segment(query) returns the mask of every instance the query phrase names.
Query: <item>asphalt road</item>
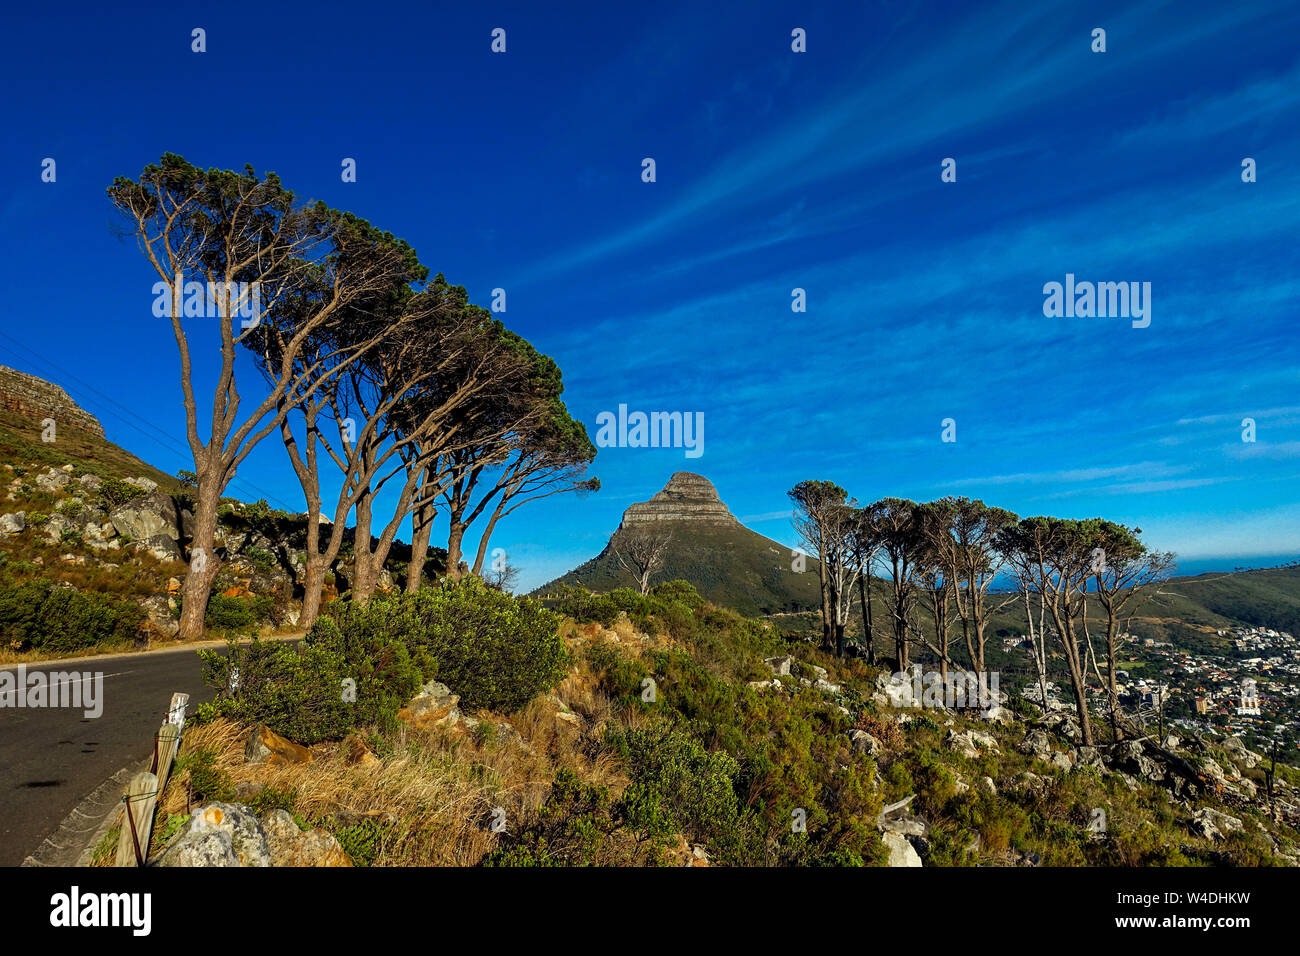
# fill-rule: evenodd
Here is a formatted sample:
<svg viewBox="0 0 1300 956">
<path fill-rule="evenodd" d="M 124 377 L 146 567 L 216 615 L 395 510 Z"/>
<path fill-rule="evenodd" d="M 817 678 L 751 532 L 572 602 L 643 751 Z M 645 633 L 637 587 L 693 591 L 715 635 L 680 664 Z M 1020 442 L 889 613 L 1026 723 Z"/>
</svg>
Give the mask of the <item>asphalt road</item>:
<svg viewBox="0 0 1300 956">
<path fill-rule="evenodd" d="M 173 692 L 190 693 L 190 709 L 213 696 L 201 681 L 201 665 L 193 647 L 183 649 L 27 665 L 27 673 L 56 671 L 83 675 L 102 673 L 102 714 L 96 718 L 86 718 L 82 709 L 0 707 L 0 866 L 19 866 L 63 820 L 84 797 L 119 770 L 151 755 L 153 738 L 164 718 Z M 0 670 L 16 671 L 12 665 Z"/>
</svg>

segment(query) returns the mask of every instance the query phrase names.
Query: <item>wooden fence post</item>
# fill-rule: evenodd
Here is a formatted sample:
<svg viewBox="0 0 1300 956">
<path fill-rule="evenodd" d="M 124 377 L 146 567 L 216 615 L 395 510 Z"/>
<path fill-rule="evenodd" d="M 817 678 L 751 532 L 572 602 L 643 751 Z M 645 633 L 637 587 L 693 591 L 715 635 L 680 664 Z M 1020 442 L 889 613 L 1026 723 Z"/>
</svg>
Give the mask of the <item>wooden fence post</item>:
<svg viewBox="0 0 1300 956">
<path fill-rule="evenodd" d="M 155 738 L 152 771 L 137 774 L 130 783 L 125 801 L 115 865 L 119 867 L 133 867 L 147 862 L 157 802 L 167 782 L 179 746 L 189 694 L 174 693 L 170 704 L 167 720 L 162 724 Z"/>
<path fill-rule="evenodd" d="M 171 702 L 169 709 L 168 722 L 176 726 L 179 732 L 183 727 L 189 695 L 182 693 L 174 693 Z"/>
<path fill-rule="evenodd" d="M 137 844 L 141 860 L 146 858 L 152 826 L 152 818 L 158 795 L 157 775 L 147 772 L 142 772 L 133 778 L 128 788 L 115 866 L 120 867 L 137 867 Z"/>
</svg>

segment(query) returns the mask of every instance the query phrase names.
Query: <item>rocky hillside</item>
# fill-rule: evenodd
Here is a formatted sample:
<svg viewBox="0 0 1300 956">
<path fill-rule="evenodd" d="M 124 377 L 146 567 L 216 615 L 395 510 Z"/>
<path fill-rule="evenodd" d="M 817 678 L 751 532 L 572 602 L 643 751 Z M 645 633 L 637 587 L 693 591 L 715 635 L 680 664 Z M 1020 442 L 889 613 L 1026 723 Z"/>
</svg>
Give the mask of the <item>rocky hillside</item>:
<svg viewBox="0 0 1300 956">
<path fill-rule="evenodd" d="M 651 581 L 689 580 L 709 600 L 748 615 L 806 610 L 818 605 L 818 586 L 815 559 L 808 559 L 804 573 L 794 572 L 789 548 L 745 527 L 732 515 L 709 480 L 694 473 L 678 472 L 650 500 L 633 505 L 624 512 L 619 530 L 653 526 L 672 536 L 665 563 Z M 600 593 L 634 583 L 615 555 L 617 533 L 599 555 L 535 591 L 543 596 L 561 585 L 579 585 Z"/>
<path fill-rule="evenodd" d="M 158 858 L 164 865 L 258 866 L 287 853 L 302 853 L 310 865 L 656 865 L 1015 866 L 1297 865 L 1300 861 L 1300 774 L 1251 751 L 1235 738 L 1136 736 L 1086 747 L 1071 712 L 1007 696 L 985 710 L 959 709 L 914 699 L 912 682 L 781 638 L 775 628 L 700 602 L 689 588 L 670 584 L 609 621 L 566 618 L 559 628 L 570 659 L 562 681 L 513 710 L 466 707 L 463 687 L 429 680 L 398 713 L 394 727 L 365 727 L 305 746 L 265 726 L 216 717 L 187 729 L 178 768 L 160 804 Z M 293 847 L 276 848 L 280 830 L 292 837 Z M 297 835 L 284 826 L 286 814 L 307 833 Z"/>
<path fill-rule="evenodd" d="M 51 656 L 122 643 L 126 634 L 138 646 L 174 637 L 178 630 L 178 597 L 187 562 L 192 520 L 190 490 L 177 478 L 169 476 L 105 439 L 102 426 L 55 385 L 11 370 L 0 369 L 0 652 L 31 657 Z M 263 628 L 294 627 L 301 605 L 300 575 L 304 564 L 305 516 L 279 512 L 264 503 L 226 498 L 222 503 L 217 542 L 222 565 L 207 618 L 213 631 L 247 633 Z M 350 541 L 346 543 L 326 586 L 327 602 L 348 588 Z M 409 557 L 409 549 L 396 545 L 379 583 L 382 590 L 395 587 Z M 49 600 L 54 588 L 87 596 L 70 611 L 64 599 Z M 55 607 L 69 622 L 58 639 L 49 636 Z M 86 627 L 80 617 L 92 610 L 99 627 Z M 42 422 L 53 415 L 57 424 L 52 437 Z M 36 616 L 23 610 L 34 601 L 44 605 Z M 85 635 L 78 644 L 74 631 Z"/>
</svg>

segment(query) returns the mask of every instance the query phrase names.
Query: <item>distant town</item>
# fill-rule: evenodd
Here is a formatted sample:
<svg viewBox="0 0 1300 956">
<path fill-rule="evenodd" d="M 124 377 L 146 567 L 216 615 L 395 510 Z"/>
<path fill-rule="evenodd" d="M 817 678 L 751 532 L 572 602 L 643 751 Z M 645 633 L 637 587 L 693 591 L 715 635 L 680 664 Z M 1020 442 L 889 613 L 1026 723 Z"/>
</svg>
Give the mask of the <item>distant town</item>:
<svg viewBox="0 0 1300 956">
<path fill-rule="evenodd" d="M 1162 722 L 1168 728 L 1214 736 L 1242 736 L 1256 751 L 1268 753 L 1276 739 L 1279 757 L 1295 751 L 1300 741 L 1300 717 L 1297 710 L 1300 682 L 1300 641 L 1291 633 L 1268 627 L 1237 626 L 1214 631 L 1225 647 L 1221 654 L 1177 646 L 1169 641 L 1126 633 L 1118 635 L 1130 660 L 1126 669 L 1116 668 L 1117 687 L 1124 712 L 1155 731 Z M 1002 642 L 1006 651 L 1029 654 L 1027 637 L 1009 634 Z M 1048 683 L 1049 706 L 1062 709 L 1073 706 L 1059 697 L 1057 685 Z M 1091 704 L 1099 711 L 1105 711 L 1104 689 L 1090 685 Z M 1036 703 L 1041 695 L 1037 685 L 1026 685 L 1022 695 Z"/>
</svg>

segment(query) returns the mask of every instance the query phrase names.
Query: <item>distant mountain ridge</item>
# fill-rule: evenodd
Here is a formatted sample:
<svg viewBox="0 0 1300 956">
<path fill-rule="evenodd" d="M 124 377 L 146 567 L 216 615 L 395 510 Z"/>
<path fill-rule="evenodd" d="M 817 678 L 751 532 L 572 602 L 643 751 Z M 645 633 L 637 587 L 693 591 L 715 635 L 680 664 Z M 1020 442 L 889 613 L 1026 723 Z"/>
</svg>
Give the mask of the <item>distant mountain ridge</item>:
<svg viewBox="0 0 1300 956">
<path fill-rule="evenodd" d="M 663 568 L 652 577 L 652 584 L 677 579 L 688 580 L 709 600 L 750 616 L 772 613 L 811 610 L 819 605 L 819 588 L 816 559 L 806 559 L 804 572 L 793 571 L 791 549 L 742 525 L 731 513 L 708 478 L 689 472 L 676 472 L 660 492 L 626 510 L 619 525 L 620 531 L 653 523 L 671 533 L 672 541 Z M 599 593 L 635 583 L 620 564 L 611 540 L 600 554 L 566 574 L 537 589 L 536 594 L 545 594 L 559 585 L 580 585 Z"/>
</svg>

